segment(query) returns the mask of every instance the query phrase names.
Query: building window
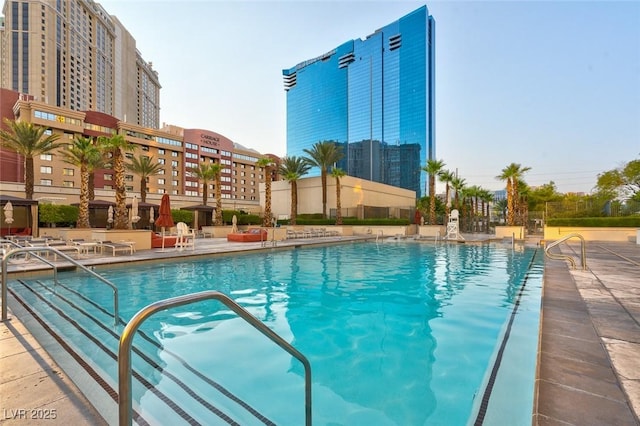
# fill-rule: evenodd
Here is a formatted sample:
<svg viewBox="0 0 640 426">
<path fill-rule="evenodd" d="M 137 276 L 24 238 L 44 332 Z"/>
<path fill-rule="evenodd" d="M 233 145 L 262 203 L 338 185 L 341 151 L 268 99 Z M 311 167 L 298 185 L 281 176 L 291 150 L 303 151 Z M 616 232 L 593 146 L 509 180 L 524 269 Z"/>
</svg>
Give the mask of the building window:
<svg viewBox="0 0 640 426">
<path fill-rule="evenodd" d="M 142 151 L 148 152 L 149 151 L 149 147 L 147 146 L 143 146 L 145 145 L 141 146 Z"/>
<path fill-rule="evenodd" d="M 178 167 L 178 161 L 175 161 L 175 160 L 171 162 L 172 167 Z"/>
<path fill-rule="evenodd" d="M 166 193 L 165 192 L 165 189 L 163 188 L 158 188 L 157 191 L 157 193 L 162 194 Z"/>
<path fill-rule="evenodd" d="M 174 151 L 172 151 L 171 154 L 172 157 L 178 157 L 179 155 L 179 153 Z"/>
<path fill-rule="evenodd" d="M 177 177 L 175 176 L 179 176 L 179 171 L 175 170 L 172 171 L 172 176 Z"/>
<path fill-rule="evenodd" d="M 172 186 L 177 186 L 179 185 L 179 181 L 177 180 L 173 180 L 172 182 Z"/>
<path fill-rule="evenodd" d="M 43 174 L 52 174 L 52 167 L 50 166 L 40 166 L 40 172 Z"/>
<path fill-rule="evenodd" d="M 125 186 L 125 190 L 128 192 L 132 192 L 133 190 L 133 186 Z"/>
<path fill-rule="evenodd" d="M 64 168 L 63 171 L 63 175 L 66 176 L 74 176 L 74 174 L 75 170 L 71 168 Z"/>
<path fill-rule="evenodd" d="M 165 154 L 165 150 L 163 149 L 158 149 L 158 153 L 159 155 L 163 155 Z"/>
<path fill-rule="evenodd" d="M 163 158 L 158 158 L 158 163 L 162 165 L 166 164 L 165 163 L 165 159 Z"/>
<path fill-rule="evenodd" d="M 63 187 L 73 188 L 75 186 L 73 181 L 63 181 Z"/>
<path fill-rule="evenodd" d="M 109 174 L 104 174 L 104 180 L 111 180 L 113 179 L 113 175 Z"/>
<path fill-rule="evenodd" d="M 134 180 L 134 176 L 132 175 L 125 175 L 125 181 L 132 182 Z"/>
<path fill-rule="evenodd" d="M 40 156 L 40 160 L 47 161 L 52 161 L 52 154 L 41 154 Z"/>
<path fill-rule="evenodd" d="M 160 185 L 164 185 L 165 183 L 165 179 L 161 178 L 159 179 L 158 180 L 158 184 Z"/>
<path fill-rule="evenodd" d="M 50 179 L 41 179 L 40 181 L 40 185 L 47 186 L 52 186 L 52 180 Z"/>
</svg>

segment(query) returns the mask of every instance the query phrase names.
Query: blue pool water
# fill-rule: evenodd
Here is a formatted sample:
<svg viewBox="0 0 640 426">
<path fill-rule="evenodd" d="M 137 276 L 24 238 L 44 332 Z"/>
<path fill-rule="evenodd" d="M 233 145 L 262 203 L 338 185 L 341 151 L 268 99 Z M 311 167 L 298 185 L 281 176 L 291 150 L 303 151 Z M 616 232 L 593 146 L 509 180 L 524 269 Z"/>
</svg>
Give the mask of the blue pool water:
<svg viewBox="0 0 640 426">
<path fill-rule="evenodd" d="M 485 424 L 530 424 L 531 418 L 542 277 L 542 255 L 533 249 L 463 244 L 436 245 L 406 242 L 376 244 L 372 242 L 310 248 L 281 250 L 177 262 L 148 264 L 98 271 L 118 286 L 120 294 L 120 316 L 127 322 L 139 309 L 158 300 L 205 290 L 217 290 L 229 295 L 310 359 L 313 377 L 313 419 L 315 425 L 465 425 L 475 421 L 488 379 L 518 299 L 518 306 L 490 402 Z M 134 369 L 157 390 L 151 391 L 134 379 L 134 408 L 150 423 L 177 424 L 184 420 L 157 395 L 164 394 L 200 424 L 227 424 L 220 412 L 242 425 L 270 423 L 289 425 L 304 424 L 304 381 L 302 365 L 217 302 L 206 301 L 165 311 L 150 318 L 140 329 L 149 338 L 136 337 L 133 344 L 154 360 L 155 366 L 134 354 Z M 63 273 L 58 294 L 73 288 L 112 312 L 111 292 L 104 286 L 79 273 Z M 84 345 L 84 355 L 116 382 L 116 364 Z M 107 314 L 87 308 L 109 325 Z M 185 392 L 183 384 L 188 384 L 193 393 Z"/>
</svg>

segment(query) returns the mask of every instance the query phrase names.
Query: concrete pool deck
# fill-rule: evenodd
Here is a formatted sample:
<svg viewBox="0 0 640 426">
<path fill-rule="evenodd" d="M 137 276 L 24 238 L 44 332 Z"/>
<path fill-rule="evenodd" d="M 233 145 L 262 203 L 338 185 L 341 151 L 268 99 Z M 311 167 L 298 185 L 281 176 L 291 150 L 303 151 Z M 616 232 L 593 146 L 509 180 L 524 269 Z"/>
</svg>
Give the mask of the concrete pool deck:
<svg viewBox="0 0 640 426">
<path fill-rule="evenodd" d="M 639 425 L 640 405 L 640 246 L 633 243 L 587 242 L 587 271 L 570 271 L 566 261 L 546 259 L 540 333 L 539 362 L 536 380 L 537 391 L 534 403 L 533 424 L 548 425 Z M 38 420 L 44 424 L 107 424 L 26 330 L 19 318 L 14 317 L 9 321 L 0 323 L 0 424 L 33 424 L 38 416 L 51 418 Z M 195 250 L 178 251 L 174 249 L 138 251 L 132 255 L 104 256 L 88 256 L 82 259 L 82 264 L 94 266 L 197 255 L 222 254 L 263 249 L 260 243 L 229 243 L 224 239 L 198 239 Z M 288 247 L 358 240 L 363 238 L 328 238 L 279 241 L 277 247 Z M 561 245 L 564 253 L 579 253 L 579 245 Z M 467 242 L 485 241 L 489 236 L 465 235 Z M 18 265 L 18 269 L 26 271 L 31 267 Z M 535 245 L 538 240 L 532 239 L 526 243 Z"/>
</svg>

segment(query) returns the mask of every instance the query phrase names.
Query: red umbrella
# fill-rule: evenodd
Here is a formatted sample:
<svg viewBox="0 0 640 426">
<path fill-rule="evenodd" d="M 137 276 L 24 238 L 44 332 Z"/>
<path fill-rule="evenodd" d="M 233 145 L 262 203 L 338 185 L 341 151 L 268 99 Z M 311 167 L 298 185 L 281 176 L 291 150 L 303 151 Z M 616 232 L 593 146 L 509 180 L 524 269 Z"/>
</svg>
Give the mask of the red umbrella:
<svg viewBox="0 0 640 426">
<path fill-rule="evenodd" d="M 174 223 L 173 219 L 171 215 L 170 200 L 168 194 L 164 194 L 161 200 L 158 217 L 155 222 L 156 226 L 162 227 L 163 240 L 162 244 L 162 248 L 164 251 L 164 233 L 165 227 L 173 227 Z"/>
</svg>

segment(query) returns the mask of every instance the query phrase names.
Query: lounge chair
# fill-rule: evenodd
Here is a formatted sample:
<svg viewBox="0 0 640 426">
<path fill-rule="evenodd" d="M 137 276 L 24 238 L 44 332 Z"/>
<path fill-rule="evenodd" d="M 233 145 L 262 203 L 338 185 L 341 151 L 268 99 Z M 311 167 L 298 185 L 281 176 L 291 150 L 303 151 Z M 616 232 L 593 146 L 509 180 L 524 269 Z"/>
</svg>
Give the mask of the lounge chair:
<svg viewBox="0 0 640 426">
<path fill-rule="evenodd" d="M 62 240 L 58 241 L 54 240 L 49 240 L 51 241 L 47 241 L 46 245 L 55 249 L 60 252 L 75 252 L 77 258 L 80 252 L 80 248 L 78 246 L 72 245 L 67 244 L 67 242 Z M 57 253 L 54 252 L 54 260 L 57 260 Z"/>
<path fill-rule="evenodd" d="M 106 248 L 112 250 L 112 255 L 115 256 L 117 252 L 126 252 L 128 251 L 131 256 L 134 252 L 134 247 L 132 243 L 127 243 L 113 242 L 109 240 L 101 241 L 100 245 L 102 252 Z"/>
</svg>

